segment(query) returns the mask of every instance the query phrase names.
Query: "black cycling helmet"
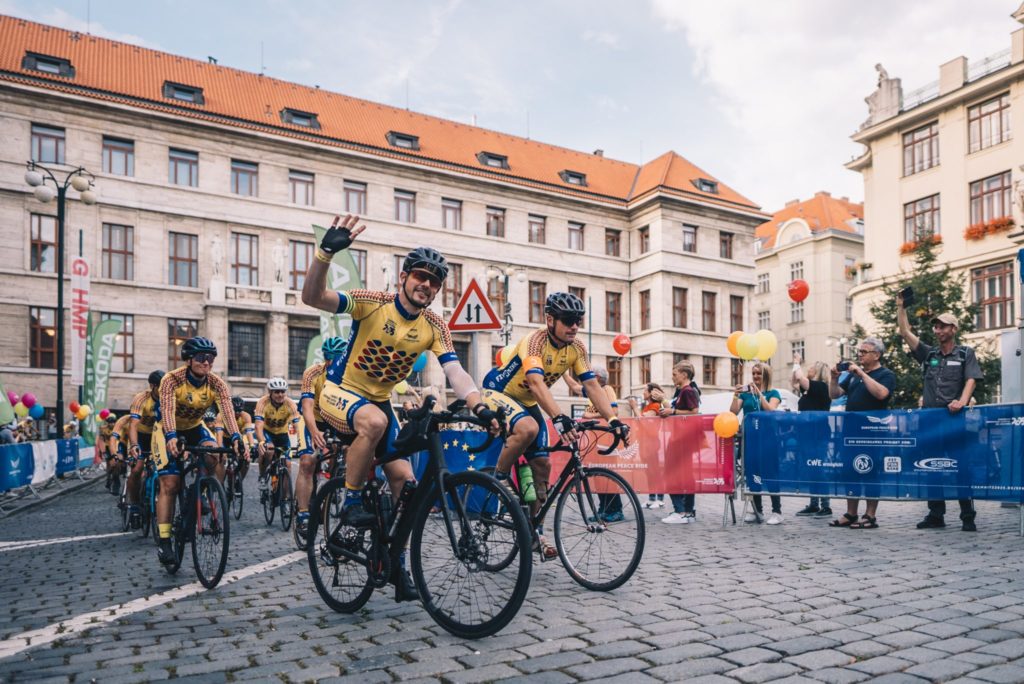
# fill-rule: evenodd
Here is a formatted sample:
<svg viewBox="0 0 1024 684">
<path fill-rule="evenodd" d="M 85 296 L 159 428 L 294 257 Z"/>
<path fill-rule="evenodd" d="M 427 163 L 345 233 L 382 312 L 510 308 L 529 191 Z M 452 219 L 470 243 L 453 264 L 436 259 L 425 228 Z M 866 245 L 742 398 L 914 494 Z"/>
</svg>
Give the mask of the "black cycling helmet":
<svg viewBox="0 0 1024 684">
<path fill-rule="evenodd" d="M 164 370 L 154 370 L 149 374 L 148 379 L 148 383 L 151 385 L 159 385 L 161 381 L 165 374 Z"/>
<path fill-rule="evenodd" d="M 237 414 L 242 412 L 244 409 L 244 399 L 240 396 L 233 396 L 231 400 L 232 402 L 233 411 Z"/>
<path fill-rule="evenodd" d="M 545 313 L 553 316 L 557 318 L 570 316 L 582 318 L 586 314 L 585 306 L 581 299 L 574 294 L 563 292 L 556 292 L 549 295 L 546 300 L 545 307 Z"/>
<path fill-rule="evenodd" d="M 202 337 L 194 337 L 187 340 L 183 345 L 181 351 L 181 356 L 183 360 L 189 360 L 199 353 L 209 353 L 217 356 L 217 349 L 215 344 L 209 339 Z"/>
<path fill-rule="evenodd" d="M 408 273 L 415 269 L 423 270 L 436 276 L 442 282 L 446 280 L 448 272 L 448 265 L 444 256 L 434 249 L 427 247 L 418 247 L 407 254 L 403 264 L 402 271 Z"/>
<path fill-rule="evenodd" d="M 111 424 L 115 423 L 119 419 L 118 418 L 114 413 L 110 413 L 106 418 L 106 422 Z"/>
</svg>

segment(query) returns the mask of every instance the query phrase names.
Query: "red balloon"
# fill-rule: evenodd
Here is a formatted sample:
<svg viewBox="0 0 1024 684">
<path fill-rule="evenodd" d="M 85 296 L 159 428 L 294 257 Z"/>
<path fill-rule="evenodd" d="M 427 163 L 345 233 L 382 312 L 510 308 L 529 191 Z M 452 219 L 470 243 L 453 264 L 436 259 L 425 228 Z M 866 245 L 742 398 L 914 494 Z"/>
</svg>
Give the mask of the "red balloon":
<svg viewBox="0 0 1024 684">
<path fill-rule="evenodd" d="M 69 411 L 72 413 L 77 413 L 80 407 L 79 403 L 76 401 L 71 401 L 68 406 Z"/>
<path fill-rule="evenodd" d="M 798 279 L 789 283 L 787 287 L 788 295 L 792 301 L 799 303 L 805 300 L 809 294 L 809 284 L 804 280 Z"/>
<path fill-rule="evenodd" d="M 612 344 L 614 351 L 621 356 L 627 355 L 631 348 L 631 341 L 628 335 L 621 333 L 616 335 Z"/>
</svg>

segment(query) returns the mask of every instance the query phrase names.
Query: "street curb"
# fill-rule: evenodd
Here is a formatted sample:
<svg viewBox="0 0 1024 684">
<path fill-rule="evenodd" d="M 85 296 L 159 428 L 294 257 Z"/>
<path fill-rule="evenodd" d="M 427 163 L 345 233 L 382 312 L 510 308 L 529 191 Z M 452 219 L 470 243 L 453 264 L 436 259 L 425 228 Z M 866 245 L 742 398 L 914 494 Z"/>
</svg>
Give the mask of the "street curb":
<svg viewBox="0 0 1024 684">
<path fill-rule="evenodd" d="M 78 491 L 105 479 L 98 475 L 86 480 L 70 485 L 66 485 L 57 489 L 41 498 L 30 500 L 24 504 L 6 512 L 0 513 L 0 520 L 7 520 L 20 513 L 37 507 L 68 494 Z"/>
</svg>

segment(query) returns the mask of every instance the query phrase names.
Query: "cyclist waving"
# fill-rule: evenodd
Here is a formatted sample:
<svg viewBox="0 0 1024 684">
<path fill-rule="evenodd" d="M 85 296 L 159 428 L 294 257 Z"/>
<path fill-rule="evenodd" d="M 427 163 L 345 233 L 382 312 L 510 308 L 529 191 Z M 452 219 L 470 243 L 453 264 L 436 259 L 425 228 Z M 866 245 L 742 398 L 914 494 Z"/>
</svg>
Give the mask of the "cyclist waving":
<svg viewBox="0 0 1024 684">
<path fill-rule="evenodd" d="M 337 215 L 323 238 L 308 271 L 302 293 L 303 303 L 328 312 L 351 314 L 354 324 L 347 350 L 330 364 L 318 406 L 325 421 L 341 433 L 356 435 L 346 455 L 345 521 L 352 526 L 369 526 L 374 518 L 361 507 L 361 492 L 369 473 L 373 456 L 389 453 L 399 426 L 389 401 L 394 386 L 408 376 L 419 353 L 430 350 L 438 359 L 454 392 L 479 417 L 492 420 L 492 429 L 499 429 L 490 409 L 480 401 L 480 395 L 470 375 L 461 367 L 454 350 L 449 329 L 441 317 L 428 309 L 448 275 L 448 263 L 440 253 L 429 247 L 418 247 L 408 254 L 398 277 L 397 292 L 359 290 L 340 292 L 326 290 L 326 277 L 333 255 L 349 246 L 366 228 L 350 215 L 339 221 Z M 410 463 L 402 458 L 384 466 L 394 498 L 398 496 L 406 482 L 415 480 Z M 396 600 L 415 600 L 419 598 L 406 571 L 397 569 L 391 578 L 396 587 Z"/>
</svg>

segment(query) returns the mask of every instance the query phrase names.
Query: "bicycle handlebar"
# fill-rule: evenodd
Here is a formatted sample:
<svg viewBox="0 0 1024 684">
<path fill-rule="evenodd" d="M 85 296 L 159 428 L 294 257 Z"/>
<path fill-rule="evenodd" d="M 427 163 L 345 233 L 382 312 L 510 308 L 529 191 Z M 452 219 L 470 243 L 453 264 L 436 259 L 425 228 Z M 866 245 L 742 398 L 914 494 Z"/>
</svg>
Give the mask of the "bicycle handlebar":
<svg viewBox="0 0 1024 684">
<path fill-rule="evenodd" d="M 467 449 L 468 453 L 478 453 L 489 448 L 497 436 L 490 432 L 490 422 L 465 411 L 465 401 L 458 400 L 449 405 L 446 410 L 435 412 L 431 411 L 436 403 L 436 397 L 427 396 L 420 407 L 409 412 L 407 426 L 420 433 L 408 435 L 408 444 L 399 445 L 396 440 L 396 450 L 386 455 L 377 461 L 378 466 L 383 464 L 421 450 L 421 446 L 416 441 L 416 437 L 424 437 L 428 433 L 437 431 L 440 425 L 459 422 L 468 423 L 483 428 L 487 436 L 481 445 Z M 496 412 L 500 428 L 499 433 L 502 437 L 505 433 L 504 414 L 503 408 Z"/>
<path fill-rule="evenodd" d="M 607 455 L 616 449 L 623 440 L 620 433 L 616 428 L 603 424 L 596 420 L 589 420 L 576 422 L 575 429 L 579 432 L 598 432 L 609 433 L 613 435 L 613 442 L 605 449 L 598 448 L 598 455 Z M 542 449 L 538 449 L 533 453 L 540 454 L 550 453 L 558 451 L 570 451 L 574 445 L 566 444 L 557 444 Z"/>
</svg>

